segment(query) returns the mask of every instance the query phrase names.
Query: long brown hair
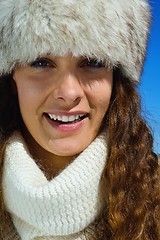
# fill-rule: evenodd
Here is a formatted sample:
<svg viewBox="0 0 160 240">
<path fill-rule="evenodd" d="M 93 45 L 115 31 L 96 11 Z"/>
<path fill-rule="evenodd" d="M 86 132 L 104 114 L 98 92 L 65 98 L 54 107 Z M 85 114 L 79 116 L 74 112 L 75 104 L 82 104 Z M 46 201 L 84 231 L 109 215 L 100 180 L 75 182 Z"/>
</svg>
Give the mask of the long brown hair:
<svg viewBox="0 0 160 240">
<path fill-rule="evenodd" d="M 159 174 L 158 157 L 153 151 L 153 140 L 152 135 L 146 123 L 141 116 L 140 100 L 136 90 L 136 85 L 131 81 L 122 75 L 118 68 L 114 72 L 114 79 L 113 90 L 110 104 L 105 121 L 107 132 L 109 154 L 103 174 L 102 179 L 105 195 L 106 206 L 100 218 L 101 225 L 103 232 L 101 237 L 97 231 L 97 239 L 106 240 L 110 239 L 115 240 L 156 240 L 160 239 L 160 185 Z M 3 158 L 7 142 L 10 135 L 17 129 L 22 130 L 23 124 L 19 109 L 17 95 L 13 93 L 12 84 L 12 77 L 10 76 L 1 77 L 0 82 L 0 113 L 1 111 L 0 120 L 1 139 L 0 146 L 0 183 L 2 180 Z M 0 186 L 0 215 L 4 217 L 0 219 L 5 219 L 6 214 L 4 207 L 2 191 L 2 186 Z M 0 231 L 3 232 L 6 224 L 4 220 L 0 220 Z"/>
<path fill-rule="evenodd" d="M 106 210 L 103 217 L 105 219 L 104 223 L 106 223 L 106 235 L 108 235 L 107 225 L 110 230 L 110 238 L 116 240 L 126 240 L 130 239 L 139 240 L 153 240 L 160 239 L 160 184 L 159 173 L 158 158 L 152 149 L 153 147 L 153 140 L 151 132 L 141 116 L 140 100 L 136 90 L 136 85 L 124 77 L 118 69 L 114 73 L 114 86 L 110 108 L 107 115 L 107 125 L 109 140 L 109 157 L 106 163 L 106 167 L 104 171 L 103 177 L 106 187 Z M 108 239 L 104 237 L 103 239 Z"/>
</svg>

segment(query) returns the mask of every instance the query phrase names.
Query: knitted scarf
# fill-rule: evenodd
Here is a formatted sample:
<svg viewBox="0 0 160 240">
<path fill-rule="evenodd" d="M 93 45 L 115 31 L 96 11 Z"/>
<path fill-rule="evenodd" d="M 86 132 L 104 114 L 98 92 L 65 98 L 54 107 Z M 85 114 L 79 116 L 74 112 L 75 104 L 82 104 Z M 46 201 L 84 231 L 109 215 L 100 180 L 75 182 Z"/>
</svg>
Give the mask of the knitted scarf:
<svg viewBox="0 0 160 240">
<path fill-rule="evenodd" d="M 54 178 L 49 181 L 40 169 L 31 156 L 23 138 L 20 133 L 15 133 L 11 138 L 6 149 L 4 164 L 3 185 L 3 192 L 6 208 L 10 214 L 13 222 L 22 240 L 43 239 L 65 239 L 69 240 L 74 239 L 85 239 L 84 234 L 84 230 L 91 224 L 92 224 L 100 213 L 103 207 L 103 198 L 100 189 L 100 182 L 107 156 L 106 138 L 105 134 L 101 134 L 70 164 Z"/>
</svg>

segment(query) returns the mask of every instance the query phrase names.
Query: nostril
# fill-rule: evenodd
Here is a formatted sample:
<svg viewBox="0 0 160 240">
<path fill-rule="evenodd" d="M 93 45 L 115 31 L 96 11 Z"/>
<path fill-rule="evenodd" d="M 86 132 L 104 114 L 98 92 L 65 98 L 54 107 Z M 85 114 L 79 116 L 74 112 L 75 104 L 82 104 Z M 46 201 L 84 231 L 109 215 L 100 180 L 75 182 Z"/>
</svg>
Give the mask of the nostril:
<svg viewBox="0 0 160 240">
<path fill-rule="evenodd" d="M 62 97 L 60 96 L 56 98 L 56 99 L 65 101 L 66 100 Z"/>
<path fill-rule="evenodd" d="M 56 100 L 61 101 L 67 103 L 73 104 L 73 103 L 77 105 L 81 102 L 82 97 L 76 97 L 74 98 L 70 97 L 66 97 L 58 96 L 56 99 Z"/>
</svg>

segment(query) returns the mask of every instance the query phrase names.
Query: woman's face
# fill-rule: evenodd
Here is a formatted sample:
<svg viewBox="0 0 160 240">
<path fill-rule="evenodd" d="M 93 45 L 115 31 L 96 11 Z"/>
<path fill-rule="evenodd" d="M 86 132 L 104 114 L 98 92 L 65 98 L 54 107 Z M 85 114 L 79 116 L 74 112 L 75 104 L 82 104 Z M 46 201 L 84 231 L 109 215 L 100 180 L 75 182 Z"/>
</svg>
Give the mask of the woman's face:
<svg viewBox="0 0 160 240">
<path fill-rule="evenodd" d="M 98 62 L 93 59 L 89 59 L 82 57 L 74 57 L 70 55 L 62 57 L 56 57 L 49 55 L 47 55 L 25 66 L 17 66 L 13 76 L 16 84 L 21 114 L 30 138 L 29 143 L 30 147 L 33 151 L 37 143 L 44 155 L 49 156 L 47 154 L 59 156 L 73 156 L 83 151 L 94 139 L 97 135 L 101 126 L 102 121 L 105 115 L 109 105 L 112 89 L 112 70 L 104 66 L 103 62 Z"/>
</svg>

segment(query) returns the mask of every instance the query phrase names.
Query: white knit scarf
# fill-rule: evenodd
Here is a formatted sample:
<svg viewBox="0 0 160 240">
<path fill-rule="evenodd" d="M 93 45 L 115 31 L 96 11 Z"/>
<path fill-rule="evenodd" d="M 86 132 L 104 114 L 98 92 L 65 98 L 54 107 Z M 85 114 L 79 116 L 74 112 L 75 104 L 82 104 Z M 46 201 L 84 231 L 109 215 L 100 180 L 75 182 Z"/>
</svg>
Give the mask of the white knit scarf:
<svg viewBox="0 0 160 240">
<path fill-rule="evenodd" d="M 82 235 L 83 230 L 95 220 L 102 208 L 103 202 L 100 190 L 100 182 L 101 176 L 106 160 L 107 155 L 106 140 L 105 133 L 99 136 L 69 165 L 57 176 L 51 180 L 48 180 L 32 158 L 22 137 L 19 133 L 15 133 L 11 138 L 6 150 L 4 163 L 3 186 L 3 191 L 6 207 L 12 218 L 14 224 L 22 240 L 43 239 L 85 239 Z"/>
</svg>

